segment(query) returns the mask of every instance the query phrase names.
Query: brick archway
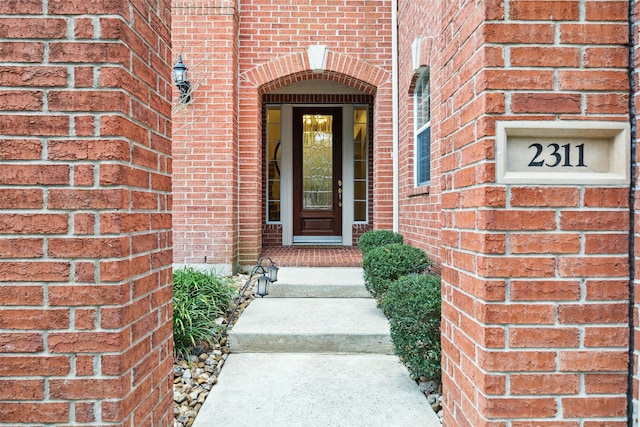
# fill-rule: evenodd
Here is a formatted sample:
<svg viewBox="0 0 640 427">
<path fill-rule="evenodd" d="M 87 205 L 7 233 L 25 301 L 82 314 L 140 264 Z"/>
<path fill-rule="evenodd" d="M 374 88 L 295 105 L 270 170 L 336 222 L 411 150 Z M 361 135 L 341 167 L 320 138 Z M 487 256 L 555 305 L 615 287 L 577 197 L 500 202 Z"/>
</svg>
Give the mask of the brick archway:
<svg viewBox="0 0 640 427">
<path fill-rule="evenodd" d="M 265 93 L 286 85 L 300 81 L 312 79 L 323 79 L 338 82 L 373 95 L 379 87 L 391 82 L 391 73 L 379 67 L 354 57 L 329 50 L 327 54 L 327 60 L 325 70 L 319 72 L 311 70 L 306 52 L 302 52 L 280 57 L 266 63 L 257 66 L 241 74 L 242 83 L 250 84 L 257 88 L 260 94 Z"/>
<path fill-rule="evenodd" d="M 311 69 L 306 51 L 276 58 L 241 73 L 240 78 L 240 96 L 239 135 L 238 151 L 240 192 L 244 197 L 239 201 L 239 266 L 250 266 L 259 255 L 262 247 L 261 229 L 262 225 L 262 211 L 261 206 L 262 194 L 262 176 L 254 171 L 261 171 L 262 153 L 262 135 L 261 96 L 278 88 L 302 81 L 316 79 L 327 80 L 340 83 L 376 97 L 376 110 L 386 112 L 391 116 L 391 72 L 355 57 L 328 50 L 325 69 L 321 71 Z M 388 123 L 389 129 L 376 133 L 374 147 L 391 146 L 391 129 Z M 392 162 L 382 162 L 374 164 L 374 168 L 386 171 L 390 177 Z M 374 127 L 377 120 L 377 113 L 374 117 Z M 380 201 L 381 206 L 388 202 Z M 378 99 L 385 100 L 379 103 Z"/>
</svg>

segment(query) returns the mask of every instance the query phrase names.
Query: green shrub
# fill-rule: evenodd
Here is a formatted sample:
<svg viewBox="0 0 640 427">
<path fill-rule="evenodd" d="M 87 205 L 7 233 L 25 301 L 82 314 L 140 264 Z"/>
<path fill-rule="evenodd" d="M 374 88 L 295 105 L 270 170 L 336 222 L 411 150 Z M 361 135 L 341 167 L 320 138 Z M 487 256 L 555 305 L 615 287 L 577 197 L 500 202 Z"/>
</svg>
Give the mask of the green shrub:
<svg viewBox="0 0 640 427">
<path fill-rule="evenodd" d="M 362 254 L 364 255 L 372 249 L 393 243 L 403 243 L 403 236 L 390 230 L 369 230 L 360 237 L 358 241 L 358 246 Z"/>
<path fill-rule="evenodd" d="M 441 376 L 441 351 L 440 330 L 441 308 L 441 292 L 440 277 L 435 275 L 423 275 L 416 274 L 403 277 L 391 284 L 383 299 L 382 306 L 389 319 L 391 336 L 396 353 L 406 366 L 413 378 L 425 377 L 432 380 L 439 380 Z"/>
<path fill-rule="evenodd" d="M 369 292 L 377 299 L 381 299 L 391 283 L 392 282 L 405 275 L 413 273 L 420 273 L 426 270 L 430 264 L 427 254 L 421 249 L 404 244 L 392 243 L 372 249 L 363 256 L 363 272 L 366 286 Z"/>
<path fill-rule="evenodd" d="M 175 348 L 175 354 L 189 355 L 189 348 L 206 343 L 210 346 L 220 338 L 222 327 L 215 323 L 216 318 L 223 316 L 230 306 L 237 291 L 231 278 L 220 276 L 210 271 L 197 271 L 189 267 L 185 267 L 174 271 L 173 276 L 173 324 Z"/>
</svg>

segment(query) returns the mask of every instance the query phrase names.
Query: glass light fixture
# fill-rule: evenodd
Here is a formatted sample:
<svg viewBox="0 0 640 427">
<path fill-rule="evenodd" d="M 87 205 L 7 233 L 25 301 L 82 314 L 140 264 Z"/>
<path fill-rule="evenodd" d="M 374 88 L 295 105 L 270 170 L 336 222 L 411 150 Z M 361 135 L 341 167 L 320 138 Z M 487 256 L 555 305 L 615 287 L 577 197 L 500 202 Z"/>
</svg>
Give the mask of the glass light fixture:
<svg viewBox="0 0 640 427">
<path fill-rule="evenodd" d="M 277 276 L 279 268 L 273 264 L 272 264 L 267 268 L 267 272 L 270 282 L 276 282 L 277 280 Z"/>
<path fill-rule="evenodd" d="M 263 274 L 259 276 L 258 275 L 257 280 L 256 288 L 255 292 L 257 296 L 263 297 L 267 295 L 268 295 L 270 281 L 269 276 Z"/>
<path fill-rule="evenodd" d="M 180 102 L 187 105 L 191 100 L 191 87 L 190 82 L 188 76 L 188 70 L 183 62 L 181 54 L 179 56 L 178 61 L 173 68 L 173 79 L 176 85 L 180 92 Z"/>
</svg>

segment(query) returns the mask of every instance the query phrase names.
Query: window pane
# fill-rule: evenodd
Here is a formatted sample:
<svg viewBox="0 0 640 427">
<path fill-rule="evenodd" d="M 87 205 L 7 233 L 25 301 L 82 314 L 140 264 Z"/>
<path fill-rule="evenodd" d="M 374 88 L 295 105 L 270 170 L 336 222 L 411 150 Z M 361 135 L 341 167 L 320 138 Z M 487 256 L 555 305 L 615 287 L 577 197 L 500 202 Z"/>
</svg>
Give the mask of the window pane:
<svg viewBox="0 0 640 427">
<path fill-rule="evenodd" d="M 354 145 L 354 159 L 359 160 L 366 160 L 366 143 L 355 142 Z"/>
<path fill-rule="evenodd" d="M 269 198 L 271 201 L 275 201 L 280 200 L 280 182 L 278 181 L 273 181 L 269 187 Z"/>
<path fill-rule="evenodd" d="M 267 179 L 267 205 L 268 211 L 267 215 L 268 221 L 280 222 L 280 153 L 281 149 L 280 120 L 280 107 L 270 107 L 267 112 L 267 144 L 266 151 Z"/>
<path fill-rule="evenodd" d="M 269 216 L 268 220 L 270 221 L 274 221 L 275 222 L 280 221 L 280 203 L 278 202 L 270 202 L 268 206 L 269 206 Z"/>
<path fill-rule="evenodd" d="M 362 181 L 358 182 L 358 181 L 354 183 L 354 195 L 355 199 L 364 200 L 366 200 L 366 182 Z"/>
<path fill-rule="evenodd" d="M 427 124 L 430 120 L 430 92 L 429 73 L 427 70 L 421 77 L 417 85 L 415 93 L 416 105 L 416 128 L 420 128 Z"/>
<path fill-rule="evenodd" d="M 354 220 L 357 221 L 366 221 L 367 215 L 367 205 L 365 201 L 355 201 L 354 204 Z"/>
<path fill-rule="evenodd" d="M 368 109 L 364 106 L 356 106 L 354 109 L 354 161 L 353 165 L 354 169 L 354 203 L 353 207 L 354 211 L 354 221 L 358 221 L 362 222 L 367 220 L 367 206 L 368 200 L 367 193 L 368 185 L 367 187 L 368 149 Z"/>
<path fill-rule="evenodd" d="M 430 180 L 430 79 L 429 69 L 427 69 L 421 75 L 417 83 L 414 95 L 415 104 L 415 127 L 416 137 L 415 158 L 414 158 L 416 173 L 416 185 L 422 185 L 427 184 Z"/>
<path fill-rule="evenodd" d="M 274 108 L 270 108 L 268 111 L 268 122 L 271 123 L 280 123 L 280 119 L 281 113 L 279 106 Z"/>
<path fill-rule="evenodd" d="M 355 179 L 366 180 L 367 176 L 366 175 L 366 163 L 363 161 L 355 161 L 354 164 L 354 177 Z"/>
<path fill-rule="evenodd" d="M 361 124 L 357 123 L 355 123 L 354 128 L 354 140 L 355 142 L 359 142 L 361 143 L 366 141 L 366 123 Z"/>
<path fill-rule="evenodd" d="M 430 181 L 430 127 L 428 127 L 418 135 L 417 150 L 417 176 L 418 184 L 423 184 Z"/>
</svg>

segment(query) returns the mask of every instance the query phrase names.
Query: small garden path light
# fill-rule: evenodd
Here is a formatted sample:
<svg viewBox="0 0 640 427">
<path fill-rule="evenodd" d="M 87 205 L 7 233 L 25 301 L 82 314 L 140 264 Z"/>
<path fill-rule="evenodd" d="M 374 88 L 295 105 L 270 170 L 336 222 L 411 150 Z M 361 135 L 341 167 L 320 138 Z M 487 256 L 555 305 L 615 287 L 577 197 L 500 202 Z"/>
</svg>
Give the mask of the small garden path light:
<svg viewBox="0 0 640 427">
<path fill-rule="evenodd" d="M 254 275 L 261 274 L 256 277 L 256 282 L 255 295 L 261 296 L 261 298 L 269 294 L 269 285 L 272 283 L 277 281 L 278 268 L 273 260 L 269 257 L 260 257 L 256 264 L 252 269 L 248 278 L 245 284 L 240 292 L 240 296 L 231 314 L 227 323 L 227 328 L 231 325 L 235 314 L 242 300 L 242 297 L 252 282 Z M 269 264 L 267 265 L 262 265 L 268 260 Z"/>
</svg>

